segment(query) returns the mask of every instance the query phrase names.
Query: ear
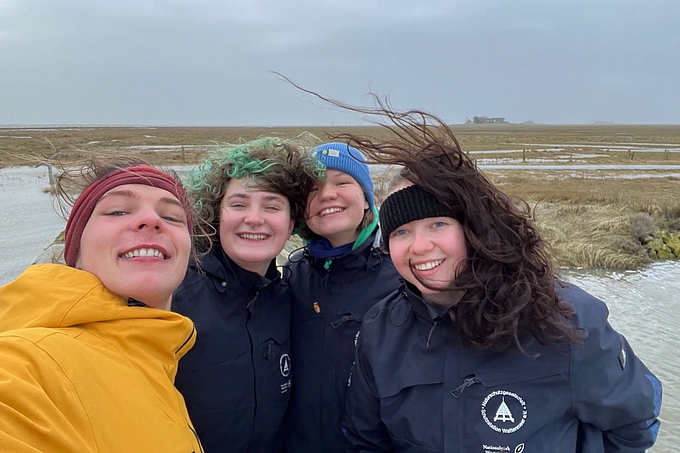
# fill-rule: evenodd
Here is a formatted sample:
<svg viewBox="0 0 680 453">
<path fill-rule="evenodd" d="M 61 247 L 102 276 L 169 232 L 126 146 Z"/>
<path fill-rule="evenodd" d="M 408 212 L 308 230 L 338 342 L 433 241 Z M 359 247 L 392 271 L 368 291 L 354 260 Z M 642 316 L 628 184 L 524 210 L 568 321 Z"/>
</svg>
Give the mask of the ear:
<svg viewBox="0 0 680 453">
<path fill-rule="evenodd" d="M 288 234 L 289 236 L 291 235 L 294 228 L 295 222 L 292 218 L 290 221 Z"/>
<path fill-rule="evenodd" d="M 366 198 L 364 198 L 364 211 L 368 210 L 370 207 L 368 202 Z"/>
</svg>

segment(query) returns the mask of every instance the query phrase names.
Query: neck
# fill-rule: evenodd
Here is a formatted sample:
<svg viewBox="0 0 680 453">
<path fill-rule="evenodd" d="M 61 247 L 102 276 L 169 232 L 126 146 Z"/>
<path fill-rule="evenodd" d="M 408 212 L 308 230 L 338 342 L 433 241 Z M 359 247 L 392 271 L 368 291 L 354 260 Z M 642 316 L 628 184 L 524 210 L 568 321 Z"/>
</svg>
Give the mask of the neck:
<svg viewBox="0 0 680 453">
<path fill-rule="evenodd" d="M 264 262 L 257 262 L 253 263 L 247 262 L 238 262 L 232 258 L 235 264 L 247 271 L 259 274 L 261 276 L 265 276 L 269 267 L 271 260 Z"/>
<path fill-rule="evenodd" d="M 422 294 L 423 299 L 429 304 L 443 309 L 448 309 L 454 306 L 459 302 L 465 292 L 458 290 L 456 291 L 444 291 L 428 294 Z"/>
<path fill-rule="evenodd" d="M 144 306 L 157 309 L 166 310 L 170 310 L 172 298 L 171 297 L 164 301 L 163 300 L 153 301 L 144 300 L 144 301 L 132 297 L 127 299 L 128 306 Z"/>
<path fill-rule="evenodd" d="M 358 232 L 354 231 L 350 233 L 340 233 L 336 235 L 324 237 L 331 243 L 331 245 L 335 248 L 343 246 L 355 242 L 358 236 Z"/>
</svg>

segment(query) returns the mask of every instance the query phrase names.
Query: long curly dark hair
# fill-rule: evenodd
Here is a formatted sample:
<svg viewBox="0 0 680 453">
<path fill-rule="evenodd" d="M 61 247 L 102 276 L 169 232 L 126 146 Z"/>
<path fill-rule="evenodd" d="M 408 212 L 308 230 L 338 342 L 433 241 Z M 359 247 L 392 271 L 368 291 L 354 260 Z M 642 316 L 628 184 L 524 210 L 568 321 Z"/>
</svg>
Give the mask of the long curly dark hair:
<svg viewBox="0 0 680 453">
<path fill-rule="evenodd" d="M 561 300 L 556 288 L 561 282 L 543 241 L 532 221 L 531 208 L 521 199 L 515 201 L 494 186 L 463 151 L 451 129 L 438 117 L 420 110 L 394 111 L 387 100 L 374 95 L 375 108 L 354 107 L 300 88 L 338 107 L 382 119 L 378 124 L 388 130 L 392 138 L 381 140 L 350 133 L 336 134 L 332 140 L 342 140 L 359 149 L 374 163 L 403 166 L 402 176 L 434 195 L 454 218 L 460 219 L 464 231 L 468 255 L 449 290 L 465 292 L 455 307 L 454 322 L 466 343 L 487 350 L 502 350 L 515 347 L 523 351 L 521 337 L 528 332 L 543 344 L 568 340 L 578 345 L 582 340 L 580 332 L 573 321 L 574 311 L 570 305 Z"/>
</svg>

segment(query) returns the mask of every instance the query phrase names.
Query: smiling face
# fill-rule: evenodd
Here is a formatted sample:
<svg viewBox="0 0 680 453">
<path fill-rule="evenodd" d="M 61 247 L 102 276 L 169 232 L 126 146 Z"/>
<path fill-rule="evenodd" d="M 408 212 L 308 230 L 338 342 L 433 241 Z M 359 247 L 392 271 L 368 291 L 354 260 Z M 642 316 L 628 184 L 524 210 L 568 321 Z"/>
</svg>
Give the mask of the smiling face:
<svg viewBox="0 0 680 453">
<path fill-rule="evenodd" d="M 286 197 L 277 193 L 257 190 L 257 187 L 244 187 L 243 179 L 233 179 L 227 184 L 227 189 L 221 203 L 221 212 L 219 226 L 219 233 L 221 245 L 226 254 L 239 266 L 247 270 L 264 275 L 270 263 L 283 249 L 293 230 L 294 222 L 291 218 L 290 203 Z"/>
<path fill-rule="evenodd" d="M 169 309 L 173 292 L 180 284 L 186 273 L 191 246 L 191 240 L 187 225 L 187 216 L 179 200 L 168 191 L 150 186 L 138 184 L 125 184 L 110 190 L 100 198 L 82 233 L 76 267 L 89 272 L 98 277 L 107 289 L 125 299 L 133 298 L 155 308 Z"/>
<path fill-rule="evenodd" d="M 329 240 L 334 248 L 356 241 L 359 233 L 357 230 L 363 219 L 365 212 L 369 207 L 362 188 L 358 182 L 349 174 L 336 170 L 327 170 L 327 180 L 318 184 L 308 197 L 305 217 L 307 226 L 315 233 Z"/>
<path fill-rule="evenodd" d="M 401 276 L 420 290 L 425 300 L 429 303 L 447 308 L 453 305 L 450 293 L 445 291 L 436 291 L 424 286 L 421 281 L 432 287 L 445 289 L 454 281 L 457 275 L 459 264 L 467 258 L 467 250 L 463 228 L 458 221 L 450 217 L 430 217 L 413 221 L 396 228 L 389 236 L 389 252 L 396 269 Z"/>
</svg>

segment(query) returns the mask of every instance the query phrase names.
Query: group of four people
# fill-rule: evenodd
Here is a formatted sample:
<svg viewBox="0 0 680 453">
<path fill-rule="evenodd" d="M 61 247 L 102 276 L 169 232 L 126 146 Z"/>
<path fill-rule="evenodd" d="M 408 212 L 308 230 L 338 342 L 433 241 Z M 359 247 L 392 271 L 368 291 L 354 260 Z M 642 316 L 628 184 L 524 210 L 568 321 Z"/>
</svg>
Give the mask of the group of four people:
<svg viewBox="0 0 680 453">
<path fill-rule="evenodd" d="M 0 443 L 3 451 L 115 451 L 242 452 L 439 451 L 642 452 L 653 444 L 658 431 L 662 386 L 608 322 L 604 303 L 559 279 L 542 240 L 523 208 L 492 185 L 461 150 L 449 127 L 425 112 L 402 116 L 380 108 L 394 139 L 381 141 L 353 135 L 305 151 L 292 142 L 267 137 L 215 151 L 187 179 L 188 194 L 170 175 L 138 162 L 114 168 L 97 168 L 73 207 L 65 231 L 65 265 L 35 265 L 0 290 Z M 364 155 L 374 162 L 402 167 L 378 212 L 372 179 Z M 305 246 L 280 266 L 276 261 L 293 231 L 305 239 Z"/>
</svg>

